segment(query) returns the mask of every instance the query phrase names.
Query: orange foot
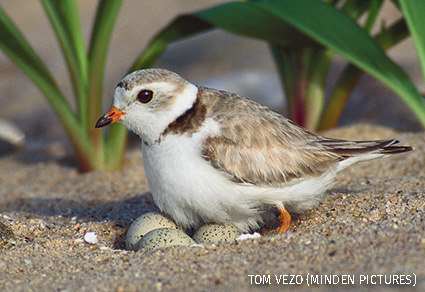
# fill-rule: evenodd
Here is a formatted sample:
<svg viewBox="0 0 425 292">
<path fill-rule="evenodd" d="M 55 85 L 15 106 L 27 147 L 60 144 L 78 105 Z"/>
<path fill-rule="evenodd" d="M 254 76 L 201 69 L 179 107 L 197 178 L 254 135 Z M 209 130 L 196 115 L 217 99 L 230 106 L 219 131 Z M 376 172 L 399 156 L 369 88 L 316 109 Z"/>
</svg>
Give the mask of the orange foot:
<svg viewBox="0 0 425 292">
<path fill-rule="evenodd" d="M 291 220 L 291 216 L 290 215 L 284 207 L 283 205 L 277 205 L 277 207 L 280 213 L 280 226 L 278 231 L 278 235 L 279 234 L 283 232 L 286 232 L 289 228 Z"/>
</svg>

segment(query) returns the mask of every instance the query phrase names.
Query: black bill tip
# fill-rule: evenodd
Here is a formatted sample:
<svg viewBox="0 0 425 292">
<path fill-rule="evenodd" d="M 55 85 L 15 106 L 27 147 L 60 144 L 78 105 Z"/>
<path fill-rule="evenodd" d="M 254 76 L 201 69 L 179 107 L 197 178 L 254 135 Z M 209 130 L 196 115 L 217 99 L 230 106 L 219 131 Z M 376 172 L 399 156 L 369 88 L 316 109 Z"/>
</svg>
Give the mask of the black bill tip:
<svg viewBox="0 0 425 292">
<path fill-rule="evenodd" d="M 107 115 L 105 115 L 101 117 L 96 123 L 95 128 L 98 128 L 106 126 L 112 123 L 113 122 L 113 118 L 112 118 Z"/>
</svg>

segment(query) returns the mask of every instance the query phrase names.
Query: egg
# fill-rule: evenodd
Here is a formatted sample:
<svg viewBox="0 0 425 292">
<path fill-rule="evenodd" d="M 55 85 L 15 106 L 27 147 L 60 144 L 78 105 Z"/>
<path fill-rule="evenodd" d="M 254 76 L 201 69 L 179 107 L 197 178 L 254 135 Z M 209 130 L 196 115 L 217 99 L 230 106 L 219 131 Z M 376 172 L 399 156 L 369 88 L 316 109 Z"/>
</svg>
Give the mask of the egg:
<svg viewBox="0 0 425 292">
<path fill-rule="evenodd" d="M 182 231 L 174 228 L 158 228 L 160 229 L 155 229 L 151 231 L 146 234 L 139 240 L 135 246 L 134 250 L 144 249 L 147 251 L 153 251 L 157 249 L 164 248 L 172 246 L 185 246 L 190 245 L 195 243 L 194 240 Z"/>
<path fill-rule="evenodd" d="M 234 226 L 229 224 L 214 224 L 210 223 L 203 226 L 197 230 L 193 237 L 196 243 L 211 243 L 226 242 L 230 242 L 235 241 L 237 237 L 241 235 L 241 231 Z"/>
<path fill-rule="evenodd" d="M 157 212 L 149 212 L 142 215 L 135 220 L 131 225 L 127 232 L 126 237 L 126 246 L 127 250 L 136 250 L 135 245 L 149 232 L 156 229 L 161 228 L 169 228 L 178 229 L 177 225 L 167 217 L 161 213 Z"/>
</svg>

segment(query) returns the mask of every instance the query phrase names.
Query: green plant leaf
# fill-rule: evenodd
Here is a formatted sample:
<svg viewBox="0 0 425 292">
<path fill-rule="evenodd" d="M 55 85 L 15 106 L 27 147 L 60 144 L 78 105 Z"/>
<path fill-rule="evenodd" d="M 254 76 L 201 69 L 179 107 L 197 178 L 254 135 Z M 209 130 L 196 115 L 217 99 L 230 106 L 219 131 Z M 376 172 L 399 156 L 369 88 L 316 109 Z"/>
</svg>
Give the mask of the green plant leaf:
<svg viewBox="0 0 425 292">
<path fill-rule="evenodd" d="M 321 119 L 325 102 L 325 92 L 327 76 L 334 54 L 328 49 L 322 49 L 318 50 L 315 50 L 311 60 L 310 61 L 309 75 L 307 79 L 307 83 L 305 95 L 305 118 L 303 126 L 314 131 L 316 131 Z"/>
<path fill-rule="evenodd" d="M 371 33 L 374 26 L 377 18 L 381 10 L 383 3 L 383 1 L 381 0 L 372 0 L 368 9 L 368 13 L 364 27 L 364 28 L 366 32 Z"/>
<path fill-rule="evenodd" d="M 372 2 L 377 1 L 375 0 L 346 0 L 342 5 L 340 9 L 343 12 L 351 18 L 357 20 L 361 17 L 360 16 L 370 8 Z M 379 1 L 383 1 L 381 0 L 376 0 Z"/>
<path fill-rule="evenodd" d="M 295 1 L 283 1 L 263 2 L 258 6 L 266 7 L 268 12 L 278 16 L 314 39 L 338 53 L 367 72 L 388 85 L 397 92 L 409 93 L 409 95 L 415 95 L 417 92 L 411 81 L 403 71 L 389 59 L 375 41 L 352 20 L 341 12 L 319 1 L 311 0 Z"/>
<path fill-rule="evenodd" d="M 314 46 L 318 45 L 316 42 L 304 36 L 290 27 L 283 21 L 270 14 L 263 12 L 261 7 L 254 3 L 232 2 L 217 6 L 188 15 L 183 15 L 178 17 L 156 35 L 130 68 L 130 72 L 140 69 L 152 67 L 164 51 L 169 43 L 189 37 L 215 28 L 219 28 L 229 32 L 245 36 L 269 41 L 271 43 L 275 43 L 283 47 L 289 45 L 302 47 L 307 45 Z"/>
<path fill-rule="evenodd" d="M 19 30 L 0 7 L 0 49 L 29 77 L 45 96 L 63 125 L 70 138 L 82 166 L 87 163 L 94 154 L 94 150 L 86 133 L 80 125 L 77 117 L 70 106 L 42 61 L 34 51 Z"/>
<path fill-rule="evenodd" d="M 122 0 L 101 0 L 99 4 L 88 54 L 86 51 L 79 18 L 77 1 L 67 0 L 41 0 L 62 50 L 68 69 L 73 86 L 78 108 L 77 113 L 74 112 L 45 65 L 28 43 L 20 31 L 0 7 L 0 49 L 27 75 L 46 97 L 63 125 L 73 145 L 82 171 L 99 170 L 116 170 L 120 167 L 126 143 L 127 130 L 119 125 L 112 125 L 106 144 L 102 137 L 102 131 L 94 129 L 95 120 L 101 115 L 103 77 L 108 44 Z M 106 151 L 112 154 L 107 156 Z"/>
<path fill-rule="evenodd" d="M 56 87 L 55 81 L 54 81 L 44 63 L 34 51 L 16 26 L 7 16 L 0 6 L 0 47 L 5 54 L 20 68 L 25 70 L 25 72 L 31 75 L 31 79 L 35 78 L 40 81 L 37 83 L 50 83 L 51 85 Z"/>
<path fill-rule="evenodd" d="M 129 69 L 130 72 L 141 69 L 149 68 L 153 66 L 165 50 L 168 44 L 172 42 L 186 38 L 193 35 L 208 31 L 214 27 L 213 25 L 201 19 L 188 15 L 183 15 L 175 19 L 167 26 L 158 33 L 154 37 L 145 49 L 138 57 Z"/>
<path fill-rule="evenodd" d="M 364 71 L 350 63 L 345 68 L 339 77 L 333 89 L 328 102 L 326 106 L 318 129 L 324 131 L 336 127 L 338 123 L 342 113 L 350 94 L 364 73 Z M 397 44 L 409 36 L 408 30 L 404 20 L 401 19 L 382 31 L 374 37 L 375 41 L 379 44 L 381 48 L 385 51 Z"/>
<path fill-rule="evenodd" d="M 110 125 L 109 134 L 104 153 L 105 155 L 105 170 L 113 171 L 121 168 L 124 156 L 127 139 L 128 132 L 125 126 L 119 123 L 115 123 Z"/>
<path fill-rule="evenodd" d="M 96 16 L 92 31 L 89 48 L 90 76 L 89 75 L 90 85 L 90 108 L 93 112 L 89 114 L 91 115 L 90 122 L 95 122 L 101 112 L 101 104 L 98 104 L 101 100 L 104 75 L 104 70 L 110 41 L 118 13 L 122 4 L 122 0 L 101 0 L 98 5 Z"/>
<path fill-rule="evenodd" d="M 210 23 L 216 27 L 231 33 L 263 40 L 285 47 L 289 46 L 303 48 L 309 46 L 318 46 L 317 42 L 299 32 L 298 27 L 291 26 L 286 19 L 274 11 L 276 9 L 287 9 L 282 4 L 294 2 L 301 6 L 306 10 L 307 6 L 302 3 L 303 1 L 266 1 L 247 2 L 232 2 L 221 5 L 205 10 L 193 13 L 192 15 Z M 327 4 L 321 3 L 327 7 Z"/>
<path fill-rule="evenodd" d="M 209 29 L 215 27 L 240 35 L 257 38 L 283 46 L 309 46 L 317 42 L 341 55 L 354 64 L 386 85 L 401 97 L 417 116 L 425 128 L 425 104 L 417 90 L 407 75 L 395 64 L 390 60 L 376 42 L 349 17 L 342 12 L 325 3 L 315 0 L 294 1 L 290 0 L 281 0 L 279 1 L 232 2 L 191 14 L 191 16 L 201 19 L 204 29 L 191 30 L 197 32 L 205 31 L 205 27 Z M 169 42 L 177 40 L 175 35 L 168 39 L 165 32 L 172 31 L 177 22 L 191 19 L 187 14 L 177 19 L 158 35 L 154 39 L 138 60 L 144 60 L 144 64 L 153 64 Z M 188 34 L 179 34 L 178 38 L 188 37 Z M 308 37 L 315 41 L 308 41 Z M 206 26 L 205 22 L 212 24 Z"/>
<path fill-rule="evenodd" d="M 88 119 L 87 130 L 94 145 L 97 149 L 96 154 L 100 156 L 95 160 L 101 160 L 106 166 L 106 160 L 111 158 L 117 155 L 111 155 L 106 151 L 105 142 L 102 135 L 104 130 L 94 129 L 94 125 L 96 121 L 102 113 L 102 101 L 103 89 L 104 73 L 107 55 L 111 37 L 120 8 L 122 4 L 122 0 L 101 0 L 98 5 L 95 21 L 92 30 L 89 48 L 89 63 L 88 112 Z M 113 126 L 120 137 L 124 137 L 121 146 L 125 145 L 126 130 L 121 127 Z M 116 153 L 121 153 L 125 149 L 115 149 Z M 115 137 L 110 134 L 109 138 Z"/>
<path fill-rule="evenodd" d="M 65 61 L 67 65 L 77 103 L 79 118 L 84 125 L 87 124 L 87 90 L 88 61 L 78 13 L 78 5 L 76 1 L 56 0 L 41 0 L 47 15 L 54 30 L 62 51 Z"/>
<path fill-rule="evenodd" d="M 44 63 L 34 51 L 19 30 L 0 7 L 0 49 L 24 72 L 45 95 L 57 114 L 64 119 L 69 128 L 78 128 L 72 109 L 62 94 Z"/>
<path fill-rule="evenodd" d="M 425 1 L 421 0 L 399 0 L 400 5 L 402 9 L 404 18 L 405 18 L 408 25 L 409 30 L 415 45 L 416 51 L 421 65 L 422 73 L 425 82 Z"/>
</svg>

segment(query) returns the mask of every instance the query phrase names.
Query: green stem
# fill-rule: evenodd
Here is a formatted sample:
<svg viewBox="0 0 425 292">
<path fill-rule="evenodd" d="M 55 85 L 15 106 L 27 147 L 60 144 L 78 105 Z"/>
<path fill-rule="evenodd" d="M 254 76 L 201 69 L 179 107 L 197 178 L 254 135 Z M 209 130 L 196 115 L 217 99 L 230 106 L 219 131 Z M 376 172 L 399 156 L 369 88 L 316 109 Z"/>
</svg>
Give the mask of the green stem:
<svg viewBox="0 0 425 292">
<path fill-rule="evenodd" d="M 84 127 L 87 123 L 87 84 L 88 62 L 79 16 L 77 1 L 40 0 L 41 1 L 58 40 L 68 69 L 76 100 L 79 117 Z"/>
<path fill-rule="evenodd" d="M 327 104 L 318 129 L 324 131 L 336 127 L 340 119 L 342 112 L 351 93 L 361 77 L 365 72 L 351 64 L 348 64 L 338 79 Z M 382 48 L 385 51 L 395 45 L 409 36 L 409 33 L 405 21 L 402 19 L 393 24 L 392 26 L 384 30 L 375 37 L 375 39 Z"/>
<path fill-rule="evenodd" d="M 399 2 L 402 8 L 402 11 L 407 23 L 417 54 L 421 67 L 423 80 L 425 81 L 425 27 L 424 29 L 425 21 L 424 19 L 425 15 L 425 4 L 423 0 L 410 0 L 408 1 L 404 0 L 400 0 Z"/>
<path fill-rule="evenodd" d="M 123 125 L 116 123 L 110 126 L 108 140 L 106 145 L 106 149 L 105 154 L 106 158 L 105 169 L 110 171 L 114 171 L 121 168 L 124 156 L 127 139 L 127 135 L 128 131 Z"/>
<path fill-rule="evenodd" d="M 353 89 L 354 89 L 364 72 L 358 68 L 350 64 L 345 68 L 343 72 L 340 76 L 333 90 L 330 98 L 326 106 L 318 128 L 321 131 L 330 129 L 336 127 L 339 121 L 347 101 Z"/>
<path fill-rule="evenodd" d="M 95 151 L 91 142 L 86 132 L 82 126 L 77 116 L 73 112 L 68 102 L 54 83 L 48 82 L 39 75 L 28 73 L 26 74 L 42 92 L 55 112 L 62 124 L 70 139 L 77 156 L 82 171 L 87 171 L 95 169 L 100 169 L 101 166 L 93 159 Z M 26 72 L 26 67 L 21 69 Z"/>
<path fill-rule="evenodd" d="M 140 54 L 136 60 L 131 66 L 129 70 L 129 73 L 134 71 L 143 69 L 151 67 L 155 64 L 167 47 L 167 41 L 165 41 L 160 38 L 154 38 L 149 44 L 144 51 Z"/>
<path fill-rule="evenodd" d="M 297 68 L 295 61 L 295 56 L 291 55 L 291 51 L 287 51 L 279 45 L 274 44 L 270 44 L 269 46 L 274 60 L 278 71 L 282 87 L 285 94 L 285 98 L 287 103 L 288 116 L 292 119 L 296 116 L 295 111 L 296 113 L 296 77 L 295 77 L 298 73 L 293 71 Z"/>
<path fill-rule="evenodd" d="M 93 26 L 89 49 L 89 59 L 88 96 L 88 109 L 86 130 L 96 150 L 94 159 L 101 165 L 105 164 L 106 156 L 105 147 L 103 139 L 103 130 L 95 129 L 94 127 L 96 120 L 102 115 L 102 102 L 103 88 L 104 72 L 108 48 L 115 22 L 122 4 L 122 0 L 103 0 L 99 2 L 94 24 Z"/>
<path fill-rule="evenodd" d="M 27 76 L 39 89 L 44 95 L 61 122 L 71 141 L 80 163 L 82 170 L 88 170 L 97 168 L 97 165 L 91 159 L 94 155 L 94 149 L 85 131 L 70 105 L 58 87 L 55 81 L 42 61 L 34 51 L 21 33 L 0 7 L 0 48 Z"/>
<path fill-rule="evenodd" d="M 309 72 L 307 80 L 307 86 L 305 92 L 305 121 L 304 126 L 311 131 L 315 131 L 318 129 L 321 117 L 322 116 L 325 102 L 325 92 L 326 82 L 330 65 L 333 59 L 334 53 L 326 49 L 314 49 L 311 54 L 310 61 L 311 66 L 308 68 Z"/>
<path fill-rule="evenodd" d="M 368 10 L 371 5 L 371 2 L 376 0 L 348 0 L 343 3 L 343 4 L 340 9 L 343 12 L 351 18 L 351 19 L 358 20 L 363 13 Z M 382 0 L 377 0 L 380 1 Z"/>
<path fill-rule="evenodd" d="M 331 52 L 320 47 L 310 47 L 301 49 L 297 48 L 283 48 L 276 45 L 269 45 L 277 67 L 287 102 L 288 114 L 289 118 L 296 123 L 305 127 L 310 130 L 316 130 L 320 119 L 324 104 L 324 93 L 326 82 L 327 74 L 333 55 Z"/>
<path fill-rule="evenodd" d="M 378 16 L 381 10 L 382 4 L 383 6 L 383 1 L 381 0 L 372 0 L 369 7 L 368 12 L 368 13 L 364 27 L 365 31 L 367 31 L 370 35 L 372 31 Z"/>
</svg>

